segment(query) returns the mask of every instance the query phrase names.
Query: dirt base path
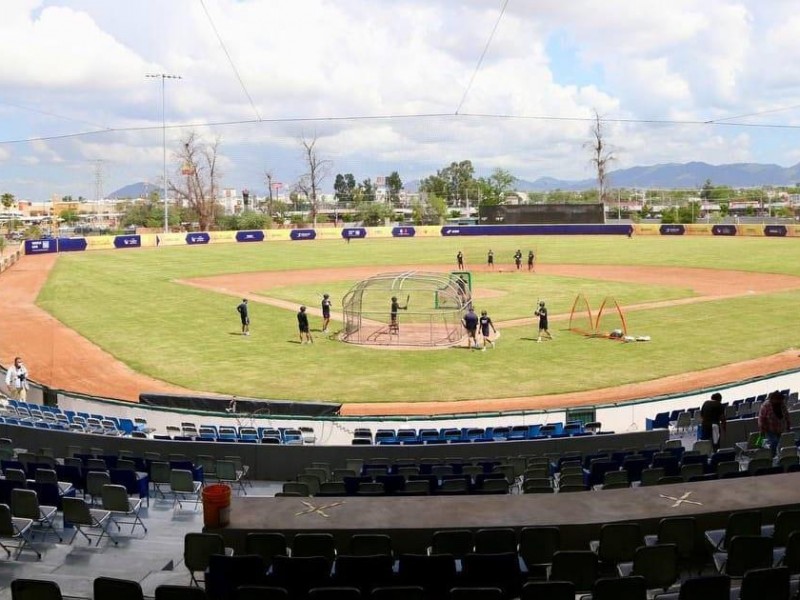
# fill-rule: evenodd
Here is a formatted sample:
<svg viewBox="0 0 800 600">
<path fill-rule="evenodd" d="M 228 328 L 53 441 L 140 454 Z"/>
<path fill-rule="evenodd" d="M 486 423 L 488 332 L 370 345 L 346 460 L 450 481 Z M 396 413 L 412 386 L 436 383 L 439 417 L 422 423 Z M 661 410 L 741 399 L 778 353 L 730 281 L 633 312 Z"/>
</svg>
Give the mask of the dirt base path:
<svg viewBox="0 0 800 600">
<path fill-rule="evenodd" d="M 35 300 L 57 259 L 56 254 L 25 258 L 1 276 L 0 285 L 0 362 L 8 366 L 18 354 L 23 356 L 34 379 L 52 387 L 88 394 L 136 401 L 140 392 L 192 393 L 192 391 L 137 373 L 36 306 Z M 679 393 L 800 367 L 798 351 L 787 351 L 776 355 L 691 373 L 684 373 L 651 381 L 604 389 L 565 394 L 450 402 L 392 403 L 346 403 L 341 410 L 344 415 L 442 414 L 488 410 L 497 411 L 563 407 L 628 400 L 670 393 Z M 535 273 L 687 287 L 698 293 L 697 297 L 672 301 L 676 304 L 753 294 L 769 293 L 800 288 L 800 277 L 702 269 L 570 265 L 537 265 Z M 271 287 L 303 283 L 365 278 L 381 270 L 375 267 L 345 268 L 228 275 L 182 281 L 188 284 L 293 309 L 296 305 L 258 295 Z M 412 266 L 393 266 L 392 271 L 450 271 L 450 266 Z M 669 303 L 652 303 L 637 308 L 656 308 Z M 519 276 L 536 276 L 522 271 Z M 484 266 L 471 271 L 486 271 Z M 531 322 L 521 318 L 520 323 Z"/>
<path fill-rule="evenodd" d="M 138 401 L 140 392 L 190 393 L 191 391 L 135 372 L 110 354 L 69 328 L 35 305 L 36 299 L 57 259 L 55 253 L 24 258 L 0 277 L 0 362 L 5 366 L 11 364 L 16 355 L 22 356 L 33 379 L 51 387 L 93 395 Z"/>
</svg>

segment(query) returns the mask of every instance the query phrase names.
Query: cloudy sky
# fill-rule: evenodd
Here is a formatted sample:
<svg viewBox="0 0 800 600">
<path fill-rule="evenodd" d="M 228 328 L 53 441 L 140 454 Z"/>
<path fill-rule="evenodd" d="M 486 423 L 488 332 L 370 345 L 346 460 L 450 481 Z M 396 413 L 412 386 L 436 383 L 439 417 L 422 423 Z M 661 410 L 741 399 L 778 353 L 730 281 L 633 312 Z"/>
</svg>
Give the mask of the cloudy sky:
<svg viewBox="0 0 800 600">
<path fill-rule="evenodd" d="M 673 0 L 665 3 L 636 0 L 28 0 L 3 0 L 0 40 L 0 188 L 22 198 L 45 200 L 52 194 L 96 197 L 98 173 L 104 194 L 135 181 L 160 182 L 162 166 L 161 81 L 144 75 L 164 73 L 183 77 L 165 82 L 165 113 L 170 174 L 177 168 L 171 153 L 192 130 L 208 141 L 220 137 L 224 187 L 265 190 L 265 171 L 289 188 L 304 171 L 299 139 L 316 137 L 320 156 L 331 161 L 330 189 L 335 173 L 353 173 L 359 181 L 398 171 L 405 182 L 423 177 L 454 161 L 471 159 L 479 176 L 501 167 L 528 181 L 543 176 L 576 179 L 592 177 L 586 145 L 594 112 L 600 113 L 619 168 L 668 162 L 763 162 L 787 166 L 800 162 L 800 20 L 796 0 Z"/>
</svg>

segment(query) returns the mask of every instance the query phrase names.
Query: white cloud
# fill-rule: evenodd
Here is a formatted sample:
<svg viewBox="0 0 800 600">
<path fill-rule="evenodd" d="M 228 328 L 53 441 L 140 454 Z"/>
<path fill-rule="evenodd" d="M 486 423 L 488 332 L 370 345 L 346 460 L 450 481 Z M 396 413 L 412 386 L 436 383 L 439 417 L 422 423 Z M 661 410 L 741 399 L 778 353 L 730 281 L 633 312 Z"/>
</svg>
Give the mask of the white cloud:
<svg viewBox="0 0 800 600">
<path fill-rule="evenodd" d="M 206 0 L 205 4 L 255 106 L 247 98 L 200 3 L 190 0 L 115 2 L 104 0 L 20 0 L 6 4 L 0 24 L 3 98 L 0 120 L 7 139 L 56 135 L 106 128 L 152 126 L 151 130 L 108 133 L 24 145 L 13 154 L 0 143 L 4 171 L 25 160 L 48 166 L 42 178 L 67 181 L 55 167 L 84 169 L 88 160 L 106 159 L 109 184 L 151 179 L 161 172 L 161 82 L 143 77 L 150 72 L 182 75 L 165 84 L 165 119 L 171 124 L 265 119 L 260 123 L 197 128 L 205 137 L 222 136 L 226 185 L 255 187 L 269 167 L 287 182 L 304 171 L 296 139 L 315 134 L 339 171 L 352 172 L 360 179 L 396 169 L 407 179 L 423 176 L 453 160 L 470 159 L 484 173 L 500 166 L 527 180 L 545 175 L 579 179 L 590 175 L 583 145 L 588 137 L 589 122 L 594 110 L 609 119 L 705 121 L 800 104 L 800 50 L 795 40 L 800 24 L 793 1 L 775 0 L 766 6 L 753 0 L 680 0 L 657 4 L 634 0 L 510 2 L 474 80 L 473 73 L 503 4 L 500 0 L 399 0 L 392 2 L 300 0 L 293 2 Z M 769 144 L 769 133 L 699 125 L 672 126 L 609 122 L 609 141 L 619 149 L 619 167 L 662 162 L 750 160 L 785 164 L 798 156 L 787 142 Z M 747 119 L 765 123 L 800 123 L 800 110 L 777 112 Z M 460 113 L 508 116 L 513 118 L 452 117 L 472 79 Z M 171 149 L 188 131 L 170 128 L 167 139 Z M 337 120 L 345 116 L 390 116 L 396 118 L 363 121 Z M 404 118 L 416 114 L 443 114 L 447 117 Z M 91 187 L 69 193 L 94 196 Z M 555 39 L 565 40 L 565 50 L 553 45 Z"/>
</svg>

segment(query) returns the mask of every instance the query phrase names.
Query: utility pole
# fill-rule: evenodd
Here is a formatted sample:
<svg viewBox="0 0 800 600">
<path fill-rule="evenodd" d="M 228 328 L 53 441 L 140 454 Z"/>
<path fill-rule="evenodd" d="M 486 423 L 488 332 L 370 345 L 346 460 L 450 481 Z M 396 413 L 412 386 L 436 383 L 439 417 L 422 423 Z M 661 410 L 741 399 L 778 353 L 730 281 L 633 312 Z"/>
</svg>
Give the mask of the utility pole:
<svg viewBox="0 0 800 600">
<path fill-rule="evenodd" d="M 146 74 L 145 77 L 150 78 L 160 78 L 161 82 L 162 134 L 163 164 L 164 214 L 164 233 L 169 233 L 168 206 L 168 188 L 167 171 L 166 148 L 166 134 L 165 111 L 165 79 L 183 79 L 178 75 L 173 75 L 162 73 L 158 74 Z"/>
</svg>

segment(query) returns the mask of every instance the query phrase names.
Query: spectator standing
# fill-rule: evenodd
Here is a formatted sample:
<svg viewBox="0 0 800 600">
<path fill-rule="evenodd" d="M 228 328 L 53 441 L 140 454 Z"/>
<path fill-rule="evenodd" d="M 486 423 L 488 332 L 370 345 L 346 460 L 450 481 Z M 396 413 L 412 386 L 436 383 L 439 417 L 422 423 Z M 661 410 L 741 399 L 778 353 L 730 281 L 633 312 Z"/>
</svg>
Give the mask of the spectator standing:
<svg viewBox="0 0 800 600">
<path fill-rule="evenodd" d="M 775 456 L 778 450 L 779 439 L 782 433 L 789 431 L 791 427 L 788 408 L 783 393 L 777 390 L 770 393 L 766 401 L 762 405 L 758 417 L 758 422 L 759 430 L 769 445 L 773 456 Z"/>
<path fill-rule="evenodd" d="M 701 421 L 700 430 L 700 440 L 708 440 L 712 441 L 714 452 L 720 448 L 720 441 L 722 434 L 726 432 L 726 427 L 725 408 L 722 403 L 722 395 L 718 392 L 712 394 L 711 399 L 704 402 L 700 410 Z M 715 425 L 717 429 L 716 436 L 714 431 Z"/>
<path fill-rule="evenodd" d="M 13 365 L 8 370 L 6 374 L 5 383 L 11 397 L 18 400 L 26 401 L 27 395 L 27 390 L 29 389 L 28 376 L 28 372 L 21 357 L 15 357 Z"/>
</svg>

